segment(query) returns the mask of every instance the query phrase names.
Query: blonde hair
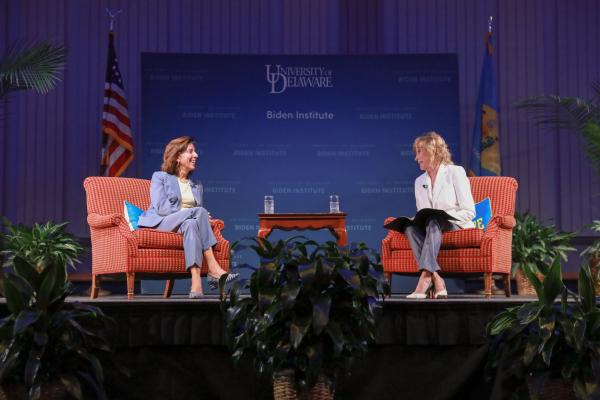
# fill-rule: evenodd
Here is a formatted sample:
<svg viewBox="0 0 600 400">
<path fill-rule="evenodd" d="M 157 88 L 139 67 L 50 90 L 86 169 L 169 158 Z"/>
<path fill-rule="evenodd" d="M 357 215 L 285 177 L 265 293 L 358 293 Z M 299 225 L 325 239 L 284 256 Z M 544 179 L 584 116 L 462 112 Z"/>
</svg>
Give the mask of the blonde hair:
<svg viewBox="0 0 600 400">
<path fill-rule="evenodd" d="M 174 139 L 169 142 L 166 146 L 163 155 L 163 162 L 161 166 L 161 170 L 170 174 L 174 175 L 178 175 L 179 170 L 179 166 L 177 160 L 180 154 L 186 151 L 189 144 L 193 144 L 194 140 L 189 136 L 183 136 Z"/>
<path fill-rule="evenodd" d="M 424 150 L 431 156 L 433 161 L 441 164 L 452 165 L 453 163 L 451 154 L 445 141 L 439 134 L 433 131 L 430 131 L 416 138 L 413 144 L 413 151 L 416 155 L 418 149 Z"/>
</svg>

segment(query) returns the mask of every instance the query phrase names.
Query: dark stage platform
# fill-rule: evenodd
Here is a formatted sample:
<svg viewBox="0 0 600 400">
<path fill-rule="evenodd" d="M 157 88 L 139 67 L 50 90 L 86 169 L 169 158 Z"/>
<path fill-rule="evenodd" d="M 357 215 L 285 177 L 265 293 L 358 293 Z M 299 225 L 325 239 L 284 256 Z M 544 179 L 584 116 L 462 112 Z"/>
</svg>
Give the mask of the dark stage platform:
<svg viewBox="0 0 600 400">
<path fill-rule="evenodd" d="M 200 300 L 190 300 L 183 296 L 177 296 L 167 299 L 157 296 L 138 296 L 129 302 L 126 297 L 113 295 L 92 300 L 86 297 L 72 296 L 67 301 L 79 301 L 98 306 L 117 321 L 112 340 L 117 349 L 116 360 L 130 371 L 131 377 L 110 377 L 109 399 L 272 399 L 272 390 L 269 379 L 257 377 L 249 359 L 235 366 L 225 345 L 224 332 L 218 298 L 210 295 Z M 487 301 L 481 296 L 464 295 L 442 300 L 410 300 L 395 296 L 386 300 L 380 321 L 377 342 L 365 358 L 356 362 L 352 376 L 339 383 L 335 399 L 477 399 L 502 398 L 500 390 L 484 382 L 483 371 L 487 354 L 487 347 L 484 335 L 485 325 L 493 316 L 507 307 L 518 305 L 534 299 L 515 296 L 509 298 L 496 296 Z M 5 303 L 0 303 L 1 312 L 4 316 L 7 312 Z"/>
</svg>

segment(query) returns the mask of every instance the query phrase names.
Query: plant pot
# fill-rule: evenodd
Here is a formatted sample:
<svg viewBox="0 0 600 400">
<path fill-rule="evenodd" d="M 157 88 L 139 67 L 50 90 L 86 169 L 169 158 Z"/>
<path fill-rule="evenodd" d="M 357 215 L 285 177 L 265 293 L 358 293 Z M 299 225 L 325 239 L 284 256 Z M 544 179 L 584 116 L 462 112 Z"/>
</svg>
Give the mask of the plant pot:
<svg viewBox="0 0 600 400">
<path fill-rule="evenodd" d="M 334 397 L 334 390 L 326 381 L 323 376 L 319 376 L 318 380 L 314 387 L 307 393 L 298 393 L 295 387 L 294 382 L 293 375 L 279 375 L 273 377 L 273 390 L 274 400 L 332 400 Z"/>
<path fill-rule="evenodd" d="M 538 398 L 542 400 L 577 400 L 573 388 L 573 382 L 569 380 L 562 379 L 556 378 L 558 379 L 550 379 L 546 380 L 542 389 L 542 393 L 538 394 Z M 530 395 L 533 398 L 532 388 L 533 387 L 529 386 Z"/>
<path fill-rule="evenodd" d="M 521 269 L 518 269 L 515 275 L 515 278 L 517 286 L 517 292 L 519 296 L 533 296 L 533 297 L 537 296 L 534 287 L 531 282 L 527 278 L 527 276 L 523 273 Z M 537 274 L 538 279 L 542 282 L 544 278 L 543 275 Z"/>
<path fill-rule="evenodd" d="M 65 387 L 58 381 L 51 382 L 42 384 L 40 399 L 47 400 L 63 400 L 67 398 L 67 393 Z M 10 384 L 6 386 L 0 387 L 0 400 L 27 400 L 27 394 L 25 386 L 21 384 Z"/>
</svg>

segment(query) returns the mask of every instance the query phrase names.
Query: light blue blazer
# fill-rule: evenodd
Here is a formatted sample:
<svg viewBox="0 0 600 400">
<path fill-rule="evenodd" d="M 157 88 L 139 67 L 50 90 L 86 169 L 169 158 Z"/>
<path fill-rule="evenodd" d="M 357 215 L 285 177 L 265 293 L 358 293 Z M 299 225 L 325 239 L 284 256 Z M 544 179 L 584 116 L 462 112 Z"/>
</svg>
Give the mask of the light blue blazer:
<svg viewBox="0 0 600 400">
<path fill-rule="evenodd" d="M 153 173 L 151 181 L 150 196 L 151 203 L 150 208 L 141 215 L 138 222 L 139 226 L 153 228 L 159 225 L 165 216 L 178 212 L 181 208 L 181 193 L 176 176 L 162 171 L 158 171 Z M 190 181 L 192 192 L 198 207 L 202 206 L 203 188 L 201 184 Z"/>
</svg>

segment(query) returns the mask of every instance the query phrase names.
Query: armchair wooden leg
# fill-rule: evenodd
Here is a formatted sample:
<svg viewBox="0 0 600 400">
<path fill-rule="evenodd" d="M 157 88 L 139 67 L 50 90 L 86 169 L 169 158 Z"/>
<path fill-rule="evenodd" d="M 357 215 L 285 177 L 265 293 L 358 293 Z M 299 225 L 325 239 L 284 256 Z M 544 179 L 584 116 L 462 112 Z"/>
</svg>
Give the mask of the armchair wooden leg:
<svg viewBox="0 0 600 400">
<path fill-rule="evenodd" d="M 503 277 L 505 289 L 505 293 L 506 297 L 511 297 L 511 285 L 510 272 L 509 274 L 505 274 Z"/>
<path fill-rule="evenodd" d="M 98 297 L 99 289 L 99 282 L 100 278 L 95 274 L 93 274 L 92 277 L 92 286 L 90 290 L 90 298 L 93 299 L 97 298 Z"/>
<path fill-rule="evenodd" d="M 126 273 L 127 281 L 127 294 L 128 300 L 129 300 L 133 299 L 134 295 L 135 279 L 135 273 Z"/>
<path fill-rule="evenodd" d="M 164 298 L 168 298 L 171 296 L 174 284 L 174 279 L 167 279 L 165 283 L 165 286 L 163 296 Z"/>
<path fill-rule="evenodd" d="M 491 299 L 492 293 L 492 283 L 493 281 L 491 272 L 487 272 L 489 273 L 484 273 L 484 294 L 486 299 Z"/>
</svg>

